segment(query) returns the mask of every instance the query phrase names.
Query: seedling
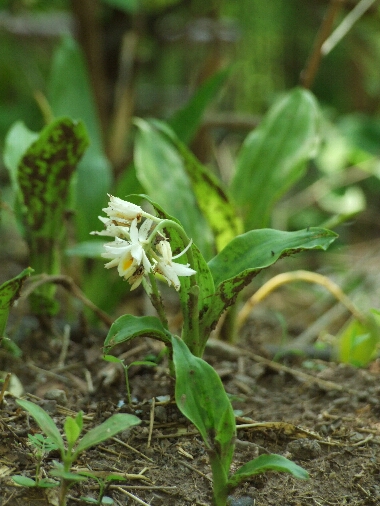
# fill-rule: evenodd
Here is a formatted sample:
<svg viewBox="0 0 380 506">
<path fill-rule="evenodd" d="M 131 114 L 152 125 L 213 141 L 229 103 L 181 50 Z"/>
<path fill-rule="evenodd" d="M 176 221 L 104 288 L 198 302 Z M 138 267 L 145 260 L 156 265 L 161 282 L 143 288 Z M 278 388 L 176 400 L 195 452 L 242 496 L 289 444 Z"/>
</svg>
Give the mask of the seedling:
<svg viewBox="0 0 380 506">
<path fill-rule="evenodd" d="M 26 487 L 32 487 L 49 488 L 58 486 L 60 482 L 47 478 L 41 478 L 41 467 L 43 459 L 49 452 L 58 448 L 57 444 L 49 437 L 45 437 L 41 434 L 32 435 L 28 434 L 29 443 L 34 447 L 34 453 L 37 463 L 35 475 L 35 480 L 21 475 L 15 475 L 11 477 L 17 484 Z"/>
<path fill-rule="evenodd" d="M 131 404 L 131 397 L 129 380 L 128 373 L 129 368 L 132 366 L 142 365 L 150 367 L 155 367 L 157 364 L 154 362 L 148 360 L 136 361 L 133 362 L 128 365 L 125 364 L 123 360 L 116 357 L 112 355 L 103 355 L 103 359 L 109 362 L 117 363 L 121 365 L 123 369 L 125 377 L 126 391 L 127 393 L 128 403 Z"/>
<path fill-rule="evenodd" d="M 114 504 L 113 499 L 105 495 L 108 485 L 113 481 L 120 481 L 122 478 L 118 475 L 110 474 L 103 478 L 100 477 L 90 472 L 81 472 L 81 475 L 85 476 L 88 478 L 96 480 L 99 486 L 99 493 L 97 499 L 87 496 L 80 498 L 85 502 L 90 504 L 103 505 L 110 505 Z"/>
<path fill-rule="evenodd" d="M 282 456 L 274 454 L 268 455 L 262 455 L 239 468 L 235 473 L 230 474 L 230 468 L 232 461 L 235 447 L 236 429 L 235 419 L 232 407 L 221 381 L 215 370 L 206 362 L 200 358 L 193 356 L 184 342 L 180 339 L 172 336 L 173 354 L 176 376 L 176 387 L 175 391 L 176 403 L 181 411 L 198 429 L 207 449 L 211 465 L 213 481 L 213 500 L 215 506 L 226 506 L 229 493 L 241 483 L 254 475 L 270 471 L 278 471 L 287 472 L 298 478 L 308 479 L 308 474 L 304 469 Z"/>
<path fill-rule="evenodd" d="M 17 403 L 29 413 L 34 419 L 46 436 L 55 444 L 61 455 L 61 462 L 54 462 L 55 467 L 50 474 L 60 480 L 60 486 L 58 502 L 59 506 L 65 506 L 67 493 L 70 486 L 76 482 L 86 479 L 86 477 L 76 473 L 71 472 L 71 467 L 81 453 L 91 447 L 96 445 L 120 432 L 140 423 L 139 419 L 133 415 L 125 414 L 115 414 L 98 426 L 90 430 L 81 438 L 80 437 L 83 427 L 83 413 L 79 412 L 75 418 L 68 416 L 65 421 L 64 426 L 64 432 L 67 443 L 66 446 L 60 432 L 53 420 L 42 408 L 33 403 L 26 400 L 17 400 Z M 26 486 L 34 486 L 25 482 L 20 484 Z"/>
</svg>

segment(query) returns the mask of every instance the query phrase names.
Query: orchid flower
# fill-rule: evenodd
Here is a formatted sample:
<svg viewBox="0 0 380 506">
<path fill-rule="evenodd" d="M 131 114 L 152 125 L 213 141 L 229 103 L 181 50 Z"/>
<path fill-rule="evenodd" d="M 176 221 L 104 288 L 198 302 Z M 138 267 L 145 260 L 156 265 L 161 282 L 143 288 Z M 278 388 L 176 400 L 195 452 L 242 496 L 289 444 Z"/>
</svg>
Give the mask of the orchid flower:
<svg viewBox="0 0 380 506">
<path fill-rule="evenodd" d="M 132 291 L 140 285 L 145 274 L 151 272 L 152 266 L 145 250 L 147 246 L 147 238 L 152 225 L 152 221 L 147 219 L 139 229 L 137 227 L 137 218 L 134 218 L 131 223 L 129 234 L 130 239 L 126 240 L 116 237 L 114 241 L 103 245 L 106 251 L 101 256 L 112 260 L 104 265 L 107 268 L 117 267 L 119 275 L 130 282 Z"/>
<path fill-rule="evenodd" d="M 155 272 L 162 274 L 170 286 L 173 285 L 177 292 L 180 288 L 179 276 L 190 276 L 196 273 L 196 271 L 189 267 L 189 264 L 181 264 L 173 262 L 173 258 L 177 258 L 187 251 L 187 248 L 175 257 L 173 257 L 171 247 L 169 241 L 163 240 L 158 243 L 156 247 L 161 256 L 154 268 Z"/>
</svg>

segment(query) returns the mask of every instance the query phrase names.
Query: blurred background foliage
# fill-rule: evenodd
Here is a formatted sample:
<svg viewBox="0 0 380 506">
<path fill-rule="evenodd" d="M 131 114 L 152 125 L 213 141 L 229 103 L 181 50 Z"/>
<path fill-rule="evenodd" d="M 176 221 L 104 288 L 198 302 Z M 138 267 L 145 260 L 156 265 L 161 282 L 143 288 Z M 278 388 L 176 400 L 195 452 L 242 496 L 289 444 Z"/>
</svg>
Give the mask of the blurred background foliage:
<svg viewBox="0 0 380 506">
<path fill-rule="evenodd" d="M 31 131 L 38 131 L 54 117 L 65 115 L 84 121 L 92 142 L 78 168 L 76 213 L 76 241 L 87 241 L 89 231 L 98 227 L 96 215 L 106 202 L 106 190 L 122 196 L 142 190 L 133 169 L 133 118 L 149 116 L 177 123 L 176 113 L 184 107 L 199 87 L 225 68 L 229 72 L 214 82 L 214 99 L 201 120 L 191 142 L 191 150 L 228 184 L 235 169 L 234 160 L 247 134 L 255 128 L 270 105 L 286 91 L 304 82 L 307 64 L 324 20 L 331 16 L 331 32 L 359 2 L 355 0 L 270 0 L 109 0 L 0 0 L 0 150 L 12 124 L 21 119 Z M 376 232 L 379 190 L 380 84 L 377 70 L 380 66 L 379 1 L 374 1 L 342 40 L 321 61 L 307 84 L 316 96 L 323 110 L 322 147 L 309 166 L 308 172 L 274 209 L 271 224 L 274 228 L 289 229 L 323 224 L 333 214 L 351 215 L 361 211 L 361 223 L 355 232 L 362 238 L 370 228 L 372 237 Z M 4 202 L 9 177 L 0 161 L 0 177 Z"/>
</svg>

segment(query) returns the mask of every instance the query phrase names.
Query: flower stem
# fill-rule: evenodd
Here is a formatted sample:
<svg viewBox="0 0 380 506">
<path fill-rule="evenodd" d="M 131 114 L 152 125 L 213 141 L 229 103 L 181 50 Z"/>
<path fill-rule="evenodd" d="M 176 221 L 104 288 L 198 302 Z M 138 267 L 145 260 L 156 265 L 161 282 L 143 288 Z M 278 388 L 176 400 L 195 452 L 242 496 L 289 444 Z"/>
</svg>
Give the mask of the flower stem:
<svg viewBox="0 0 380 506">
<path fill-rule="evenodd" d="M 198 289 L 196 274 L 190 275 L 190 290 L 181 283 L 180 296 L 184 323 L 182 333 L 182 338 L 192 352 L 196 356 L 201 356 L 201 345 L 199 337 L 199 314 L 198 301 L 199 287 Z M 150 243 L 153 240 L 155 235 L 165 228 L 172 228 L 179 236 L 185 248 L 189 245 L 191 241 L 185 232 L 181 225 L 172 220 L 164 219 L 157 225 L 149 238 Z M 186 251 L 187 260 L 191 268 L 196 271 L 192 247 L 189 247 Z"/>
</svg>

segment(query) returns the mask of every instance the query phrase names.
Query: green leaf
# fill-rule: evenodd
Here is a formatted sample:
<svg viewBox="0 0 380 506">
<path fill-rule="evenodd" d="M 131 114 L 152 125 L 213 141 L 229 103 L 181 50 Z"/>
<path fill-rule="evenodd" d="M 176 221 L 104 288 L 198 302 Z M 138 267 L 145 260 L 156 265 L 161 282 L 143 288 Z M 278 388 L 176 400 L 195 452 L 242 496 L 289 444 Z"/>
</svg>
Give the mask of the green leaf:
<svg viewBox="0 0 380 506">
<path fill-rule="evenodd" d="M 22 121 L 16 121 L 9 130 L 5 139 L 4 154 L 4 163 L 9 172 L 13 190 L 17 194 L 19 188 L 17 174 L 18 166 L 22 156 L 32 143 L 38 138 L 38 134 L 28 129 Z"/>
<path fill-rule="evenodd" d="M 282 456 L 274 454 L 264 454 L 242 466 L 232 475 L 228 481 L 228 485 L 230 489 L 233 489 L 242 482 L 250 478 L 251 476 L 269 471 L 276 471 L 289 473 L 295 477 L 301 479 L 308 479 L 309 476 L 306 470 Z"/>
<path fill-rule="evenodd" d="M 78 424 L 75 419 L 69 416 L 68 416 L 65 421 L 64 426 L 64 431 L 70 448 L 71 447 L 72 447 L 78 439 L 81 432 L 81 428 Z"/>
<path fill-rule="evenodd" d="M 363 367 L 369 363 L 374 358 L 377 347 L 380 340 L 380 329 L 376 321 L 369 318 L 367 322 L 361 322 L 356 319 L 351 320 L 348 324 L 338 336 L 337 344 L 338 350 L 338 360 L 341 362 L 350 364 L 357 367 Z"/>
<path fill-rule="evenodd" d="M 106 194 L 110 190 L 112 179 L 112 170 L 109 162 L 105 155 L 102 140 L 101 128 L 94 100 L 84 57 L 78 44 L 71 37 L 64 37 L 54 55 L 51 71 L 48 97 L 55 116 L 67 115 L 73 118 L 80 118 L 85 124 L 90 140 L 90 145 L 78 167 L 75 189 L 77 237 L 80 241 L 87 240 L 90 232 L 98 227 L 97 213 L 93 211 L 103 208 L 106 201 Z"/>
<path fill-rule="evenodd" d="M 88 137 L 83 123 L 75 122 L 68 118 L 59 118 L 44 128 L 41 132 L 37 140 L 32 143 L 21 158 L 18 169 L 18 181 L 24 204 L 26 209 L 24 218 L 29 231 L 35 236 L 53 240 L 63 235 L 58 231 L 62 230 L 62 219 L 65 208 L 72 174 L 88 145 Z"/>
<path fill-rule="evenodd" d="M 156 121 L 151 122 L 165 135 L 169 138 L 178 151 L 182 158 L 185 169 L 191 181 L 193 191 L 196 197 L 197 202 L 213 233 L 218 251 L 222 250 L 232 239 L 243 232 L 243 225 L 240 219 L 237 215 L 235 208 L 218 178 L 205 166 L 201 164 L 186 146 L 174 134 L 163 122 Z"/>
<path fill-rule="evenodd" d="M 227 78 L 230 72 L 230 69 L 223 69 L 213 75 L 202 84 L 186 104 L 173 115 L 169 121 L 169 124 L 180 140 L 186 144 L 192 141 L 193 138 L 200 125 L 204 113 L 207 107 L 221 89 Z"/>
<path fill-rule="evenodd" d="M 188 236 L 192 238 L 195 243 L 206 257 L 210 257 L 212 240 L 210 231 L 198 207 L 190 180 L 185 169 L 183 159 L 170 140 L 148 121 L 139 118 L 134 121 L 138 128 L 135 139 L 134 160 L 137 177 L 149 196 L 153 197 L 158 204 L 165 207 L 166 211 L 180 221 Z"/>
<path fill-rule="evenodd" d="M 41 429 L 57 446 L 62 454 L 64 453 L 65 449 L 64 443 L 61 435 L 57 427 L 52 419 L 42 408 L 35 404 L 29 401 L 25 400 L 17 399 L 16 402 L 32 416 Z"/>
<path fill-rule="evenodd" d="M 317 103 L 313 95 L 307 90 L 297 87 L 274 104 L 258 127 L 248 135 L 238 155 L 236 171 L 231 186 L 232 195 L 240 209 L 247 230 L 264 227 L 269 224 L 271 213 L 274 205 L 289 187 L 302 177 L 305 171 L 306 163 L 315 153 L 319 140 L 319 131 L 320 115 Z"/>
<path fill-rule="evenodd" d="M 35 270 L 29 267 L 22 271 L 19 275 L 3 283 L 0 287 L 0 339 L 4 336 L 5 331 L 10 309 L 13 303 L 19 298 L 22 285 L 26 278 Z"/>
<path fill-rule="evenodd" d="M 140 419 L 133 415 L 120 413 L 112 416 L 107 420 L 98 426 L 90 430 L 80 441 L 75 451 L 73 461 L 83 451 L 95 445 L 96 445 L 122 431 L 141 423 Z"/>
<path fill-rule="evenodd" d="M 175 398 L 179 409 L 198 429 L 210 454 L 210 459 L 214 458 L 213 454 L 217 455 L 225 474 L 228 475 L 234 449 L 234 439 L 236 435 L 236 426 L 232 406 L 226 394 L 220 378 L 214 369 L 205 361 L 192 355 L 185 343 L 174 335 L 172 339 L 173 351 L 173 358 L 176 374 Z"/>
<path fill-rule="evenodd" d="M 113 346 L 140 336 L 147 336 L 162 341 L 167 344 L 170 343 L 170 334 L 163 326 L 158 318 L 151 316 L 138 317 L 126 314 L 119 318 L 112 324 L 104 343 L 104 352 L 107 353 Z"/>
<path fill-rule="evenodd" d="M 15 475 L 11 477 L 14 482 L 19 485 L 25 487 L 35 487 L 37 486 L 36 481 L 30 478 L 20 475 Z"/>
<path fill-rule="evenodd" d="M 338 235 L 328 230 L 319 228 L 310 228 L 301 231 L 289 232 L 267 229 L 254 230 L 237 237 L 215 257 L 208 264 L 213 277 L 216 288 L 215 296 L 211 298 L 208 313 L 202 318 L 202 327 L 204 335 L 208 335 L 225 309 L 234 303 L 239 292 L 263 269 L 273 264 L 279 259 L 305 250 L 318 249 L 326 250 Z"/>
</svg>

